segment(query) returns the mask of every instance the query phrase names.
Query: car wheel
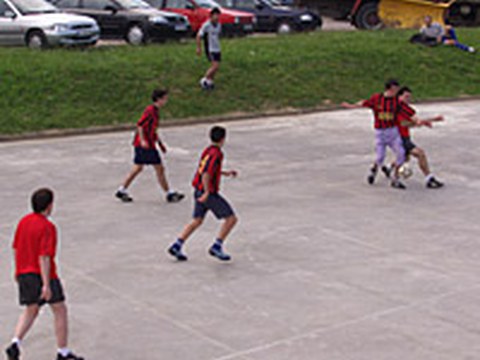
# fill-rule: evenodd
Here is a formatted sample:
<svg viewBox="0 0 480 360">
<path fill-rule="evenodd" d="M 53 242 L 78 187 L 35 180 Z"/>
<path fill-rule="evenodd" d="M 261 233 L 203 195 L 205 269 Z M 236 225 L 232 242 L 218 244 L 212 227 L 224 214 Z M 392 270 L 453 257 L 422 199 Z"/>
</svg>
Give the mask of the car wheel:
<svg viewBox="0 0 480 360">
<path fill-rule="evenodd" d="M 133 45 L 137 46 L 145 43 L 146 42 L 146 38 L 144 29 L 139 25 L 134 25 L 129 28 L 126 36 L 126 40 L 132 45 Z"/>
<path fill-rule="evenodd" d="M 42 31 L 38 30 L 37 31 L 33 31 L 28 34 L 26 41 L 26 45 L 31 49 L 37 50 L 42 49 L 46 49 L 48 46 L 48 42 L 46 37 Z"/>
<path fill-rule="evenodd" d="M 279 24 L 277 28 L 277 33 L 280 34 L 288 34 L 292 32 L 292 25 L 287 22 L 283 22 Z"/>
<path fill-rule="evenodd" d="M 369 30 L 376 30 L 382 28 L 382 23 L 378 13 L 378 3 L 374 2 L 367 2 L 359 8 L 355 16 L 354 20 L 354 24 L 357 28 Z"/>
</svg>

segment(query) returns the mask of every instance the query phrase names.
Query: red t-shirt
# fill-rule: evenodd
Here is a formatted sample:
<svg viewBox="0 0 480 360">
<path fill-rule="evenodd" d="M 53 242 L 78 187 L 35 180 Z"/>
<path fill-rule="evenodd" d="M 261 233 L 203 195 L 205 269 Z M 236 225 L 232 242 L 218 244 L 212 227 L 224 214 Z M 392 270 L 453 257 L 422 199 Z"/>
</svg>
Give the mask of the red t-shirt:
<svg viewBox="0 0 480 360">
<path fill-rule="evenodd" d="M 223 154 L 219 146 L 211 145 L 203 151 L 199 164 L 198 169 L 193 180 L 192 184 L 194 188 L 200 191 L 205 191 L 202 181 L 202 175 L 206 173 L 210 174 L 210 178 L 209 191 L 212 193 L 216 193 L 219 191 L 222 168 Z"/>
<path fill-rule="evenodd" d="M 370 99 L 364 101 L 362 106 L 372 109 L 374 113 L 375 121 L 374 125 L 375 129 L 384 129 L 393 127 L 398 126 L 398 116 L 399 112 L 404 111 L 404 109 L 407 105 L 399 101 L 398 97 L 385 97 L 383 93 L 373 94 Z"/>
<path fill-rule="evenodd" d="M 405 103 L 405 107 L 402 107 L 402 111 L 398 114 L 398 126 L 400 134 L 402 138 L 406 138 L 410 137 L 410 134 L 409 127 L 402 124 L 406 122 L 413 123 L 412 117 L 416 114 L 416 112 L 412 107 Z"/>
<path fill-rule="evenodd" d="M 32 213 L 22 218 L 17 227 L 12 248 L 15 250 L 15 261 L 16 269 L 15 276 L 28 273 L 41 274 L 40 261 L 41 256 L 50 256 L 50 279 L 58 279 L 55 261 L 57 242 L 57 233 L 55 225 L 47 219 L 43 214 Z"/>
<path fill-rule="evenodd" d="M 156 143 L 158 140 L 157 130 L 159 123 L 159 112 L 157 107 L 154 104 L 147 106 L 138 122 L 137 123 L 137 127 L 141 127 L 143 131 L 144 137 L 148 144 L 148 148 L 152 149 L 156 148 Z M 134 147 L 141 147 L 140 136 L 137 129 L 134 139 L 133 144 Z"/>
</svg>

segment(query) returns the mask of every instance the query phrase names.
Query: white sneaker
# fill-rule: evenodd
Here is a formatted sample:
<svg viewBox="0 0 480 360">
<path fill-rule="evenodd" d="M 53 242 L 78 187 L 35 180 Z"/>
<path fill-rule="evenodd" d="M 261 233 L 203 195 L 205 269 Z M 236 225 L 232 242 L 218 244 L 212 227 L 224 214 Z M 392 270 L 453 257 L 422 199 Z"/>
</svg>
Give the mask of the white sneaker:
<svg viewBox="0 0 480 360">
<path fill-rule="evenodd" d="M 201 88 L 205 90 L 206 88 L 207 90 L 209 86 L 208 82 L 208 79 L 204 78 L 202 78 L 199 83 L 200 83 Z"/>
<path fill-rule="evenodd" d="M 471 47 L 469 47 L 468 50 L 468 52 L 473 53 L 477 52 L 476 51 L 475 48 Z"/>
</svg>

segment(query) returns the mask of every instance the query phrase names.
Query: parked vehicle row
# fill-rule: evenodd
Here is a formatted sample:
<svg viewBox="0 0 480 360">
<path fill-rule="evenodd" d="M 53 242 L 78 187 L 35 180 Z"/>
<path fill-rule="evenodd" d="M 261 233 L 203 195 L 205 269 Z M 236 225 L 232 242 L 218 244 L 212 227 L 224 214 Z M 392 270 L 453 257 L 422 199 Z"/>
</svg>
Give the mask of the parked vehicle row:
<svg viewBox="0 0 480 360">
<path fill-rule="evenodd" d="M 0 0 L 0 45 L 26 45 L 32 48 L 42 48 L 59 45 L 93 45 L 100 39 L 123 39 L 133 45 L 138 45 L 150 42 L 189 37 L 197 32 L 209 16 L 211 9 L 221 8 L 220 22 L 225 36 L 241 36 L 257 31 L 286 33 L 294 31 L 312 31 L 323 24 L 319 15 L 306 10 L 300 10 L 281 5 L 269 0 L 190 0 L 47 0 Z"/>
</svg>

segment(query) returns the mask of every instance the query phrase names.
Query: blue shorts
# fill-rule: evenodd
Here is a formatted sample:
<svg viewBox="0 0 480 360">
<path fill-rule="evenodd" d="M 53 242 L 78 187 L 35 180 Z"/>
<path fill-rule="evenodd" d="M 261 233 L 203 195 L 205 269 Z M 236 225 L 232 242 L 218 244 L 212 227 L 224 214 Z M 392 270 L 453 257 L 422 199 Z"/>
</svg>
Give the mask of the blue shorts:
<svg viewBox="0 0 480 360">
<path fill-rule="evenodd" d="M 156 149 L 147 149 L 139 147 L 135 147 L 135 150 L 134 163 L 138 165 L 158 165 L 162 163 L 160 155 L 158 150 Z"/>
<path fill-rule="evenodd" d="M 222 61 L 222 57 L 220 52 L 208 52 L 208 50 L 206 54 L 207 56 L 207 60 L 208 58 L 209 62 L 220 62 Z"/>
<path fill-rule="evenodd" d="M 230 205 L 220 194 L 216 193 L 210 194 L 206 202 L 202 203 L 198 201 L 198 198 L 202 196 L 203 192 L 198 190 L 196 190 L 194 194 L 195 202 L 194 210 L 193 214 L 193 218 L 204 218 L 210 209 L 217 219 L 224 219 L 234 215 L 234 211 Z"/>
</svg>

